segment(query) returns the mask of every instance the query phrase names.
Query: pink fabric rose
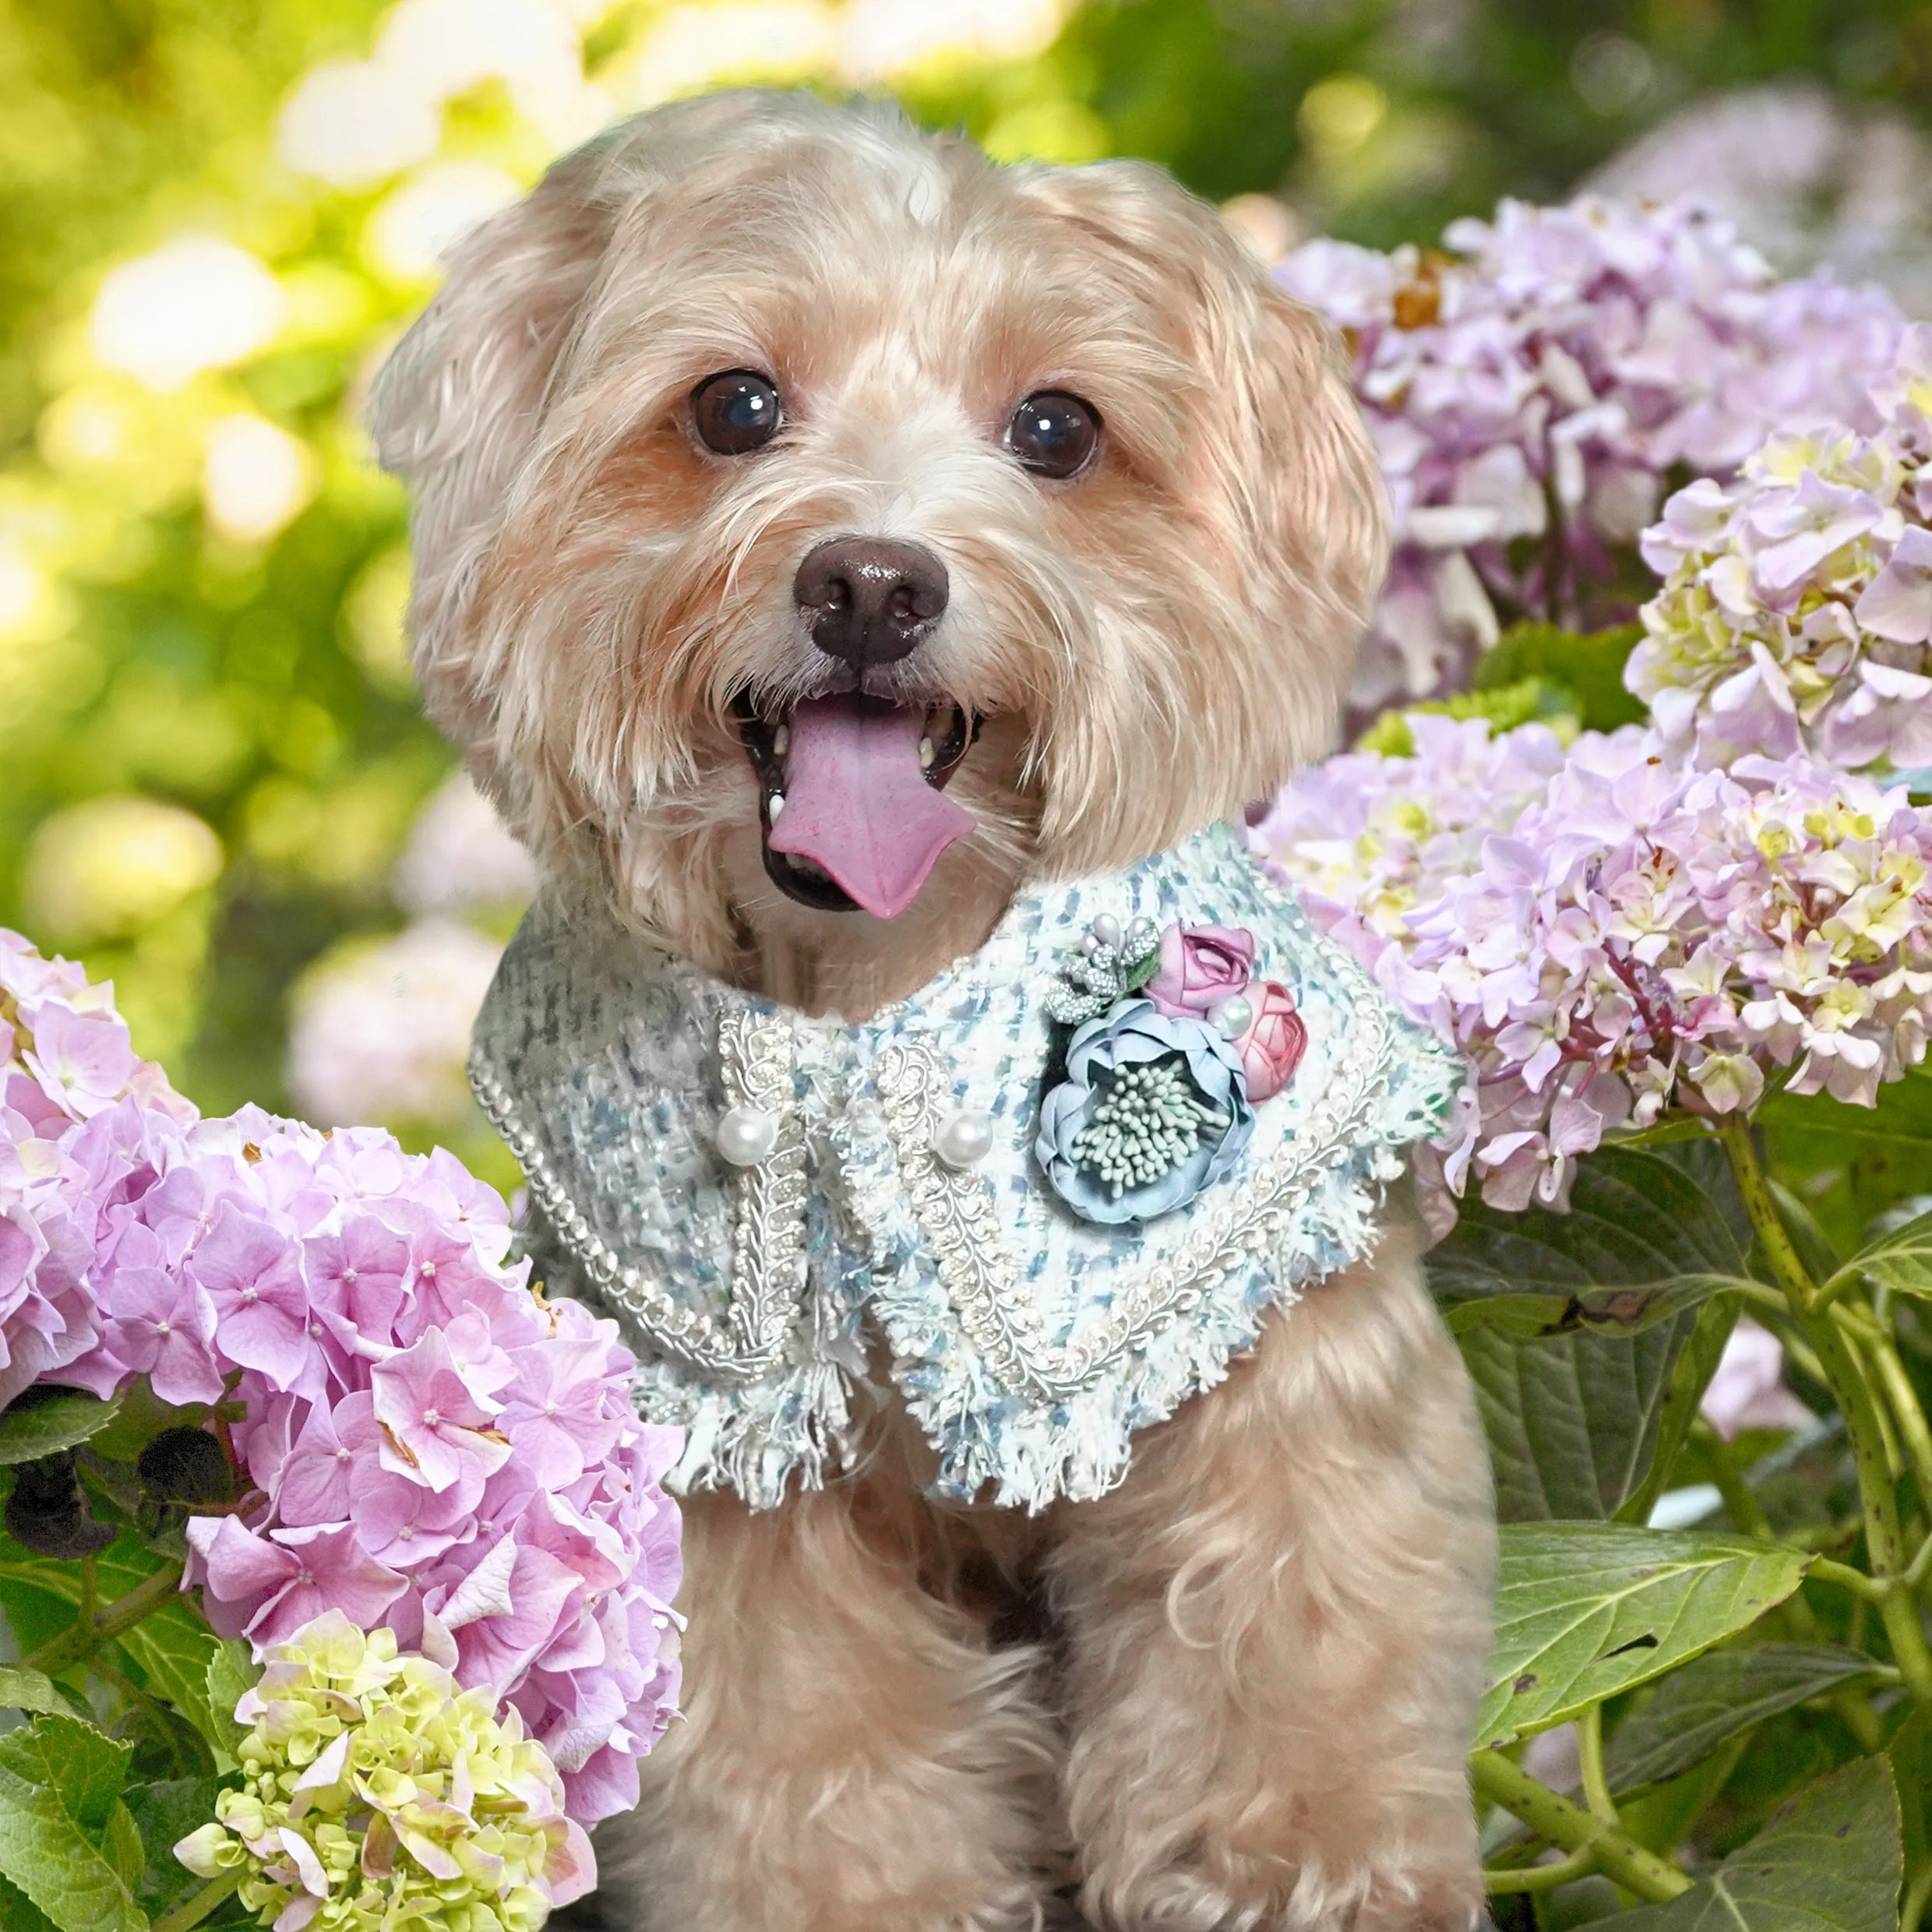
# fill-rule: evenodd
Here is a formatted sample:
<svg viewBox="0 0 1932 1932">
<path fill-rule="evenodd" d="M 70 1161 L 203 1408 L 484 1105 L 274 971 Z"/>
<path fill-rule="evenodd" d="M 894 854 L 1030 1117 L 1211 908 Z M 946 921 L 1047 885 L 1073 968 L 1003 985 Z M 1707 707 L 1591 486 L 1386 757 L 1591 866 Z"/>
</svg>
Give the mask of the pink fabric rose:
<svg viewBox="0 0 1932 1932">
<path fill-rule="evenodd" d="M 1255 951 L 1254 936 L 1246 929 L 1213 926 L 1183 927 L 1176 923 L 1161 933 L 1158 969 L 1143 991 L 1159 1011 L 1170 1017 L 1198 1016 L 1245 992 L 1250 983 Z"/>
<path fill-rule="evenodd" d="M 1306 1048 L 1306 1032 L 1289 991 L 1280 983 L 1269 981 L 1250 991 L 1248 996 L 1255 1008 L 1255 1017 L 1246 1031 L 1234 1043 L 1246 1070 L 1249 1101 L 1257 1105 L 1281 1091 L 1293 1076 Z"/>
</svg>

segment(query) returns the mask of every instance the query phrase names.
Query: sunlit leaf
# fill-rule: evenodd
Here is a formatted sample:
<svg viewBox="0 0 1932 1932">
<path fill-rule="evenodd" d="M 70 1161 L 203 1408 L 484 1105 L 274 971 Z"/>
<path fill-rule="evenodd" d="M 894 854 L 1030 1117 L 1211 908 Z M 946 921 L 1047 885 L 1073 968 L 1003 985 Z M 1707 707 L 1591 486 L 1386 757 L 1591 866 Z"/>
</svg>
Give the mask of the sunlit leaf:
<svg viewBox="0 0 1932 1932">
<path fill-rule="evenodd" d="M 119 1398 L 105 1401 L 80 1391 L 49 1387 L 30 1389 L 0 1414 L 0 1464 L 12 1465 L 34 1461 L 83 1443 L 107 1427 L 119 1411 Z"/>
<path fill-rule="evenodd" d="M 116 1867 L 93 1841 L 108 1831 L 118 1801 L 131 1750 L 75 1719 L 42 1715 L 30 1726 L 0 1736 L 0 1870 L 62 1932 L 145 1932 L 146 1921 Z"/>
<path fill-rule="evenodd" d="M 1810 1562 L 1803 1553 L 1737 1536 L 1652 1531 L 1616 1524 L 1514 1524 L 1504 1526 L 1490 1687 L 1478 1715 L 1477 1740 L 1486 1746 L 1505 1744 L 1574 1717 L 1592 1704 L 1665 1673 L 1753 1622 L 1797 1588 Z"/>
</svg>

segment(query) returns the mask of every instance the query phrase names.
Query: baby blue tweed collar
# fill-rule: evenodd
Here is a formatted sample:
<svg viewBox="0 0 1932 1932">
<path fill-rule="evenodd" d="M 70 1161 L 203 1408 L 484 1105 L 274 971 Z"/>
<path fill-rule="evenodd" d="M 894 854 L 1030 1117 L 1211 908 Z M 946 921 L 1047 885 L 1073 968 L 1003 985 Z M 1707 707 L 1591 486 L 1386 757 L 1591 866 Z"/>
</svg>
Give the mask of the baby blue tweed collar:
<svg viewBox="0 0 1932 1932">
<path fill-rule="evenodd" d="M 555 896 L 538 899 L 503 958 L 474 1032 L 471 1081 L 528 1178 L 527 1246 L 551 1292 L 575 1294 L 615 1317 L 642 1359 L 636 1401 L 647 1418 L 686 1429 L 680 1486 L 732 1486 L 755 1507 L 776 1503 L 793 1478 L 816 1487 L 844 1459 L 856 1392 L 883 1361 L 939 1458 L 934 1494 L 1028 1507 L 1101 1494 L 1126 1474 L 1133 1433 L 1221 1380 L 1264 1316 L 1372 1248 L 1384 1190 L 1410 1144 L 1440 1130 L 1460 1077 L 1447 1045 L 1398 1016 L 1359 967 L 1254 865 L 1232 829 L 1218 826 L 1120 873 L 1035 889 L 1018 897 L 981 950 L 863 1024 L 816 1020 L 734 989 L 619 929 L 606 911 Z M 1044 1102 L 1069 1076 L 1066 965 L 1095 953 L 1095 924 L 1108 937 L 1170 927 L 1245 929 L 1256 940 L 1255 975 L 1287 989 L 1306 1042 L 1286 1087 L 1250 1110 L 1239 1093 L 1200 1106 L 1198 1191 L 1151 1219 L 1106 1222 L 1076 1211 L 1042 1166 Z M 1239 1063 L 1191 1021 L 1201 1066 Z"/>
</svg>

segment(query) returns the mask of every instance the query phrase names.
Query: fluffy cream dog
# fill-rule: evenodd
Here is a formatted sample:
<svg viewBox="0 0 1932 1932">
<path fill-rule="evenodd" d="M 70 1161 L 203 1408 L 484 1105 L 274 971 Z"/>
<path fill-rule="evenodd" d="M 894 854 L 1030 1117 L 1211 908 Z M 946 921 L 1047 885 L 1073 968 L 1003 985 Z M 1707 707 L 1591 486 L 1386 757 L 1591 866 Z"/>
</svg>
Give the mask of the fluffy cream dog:
<svg viewBox="0 0 1932 1932">
<path fill-rule="evenodd" d="M 862 1019 L 979 946 L 1022 886 L 1126 866 L 1265 795 L 1329 741 L 1385 550 L 1373 462 L 1324 326 L 1272 287 L 1206 208 L 1145 166 L 996 167 L 968 144 L 803 97 L 737 93 L 668 108 L 611 130 L 462 246 L 448 284 L 380 375 L 372 413 L 384 462 L 414 486 L 416 662 L 429 710 L 549 876 L 591 879 L 626 925 L 721 978 L 809 1013 Z M 878 1374 L 843 1467 L 767 1511 L 711 1491 L 688 1504 L 685 1722 L 646 1763 L 641 1807 L 602 1835 L 612 1922 L 692 1932 L 915 1932 L 1028 1927 L 1071 1895 L 1093 1923 L 1123 1928 L 1468 1927 L 1482 1909 L 1464 1761 L 1485 1655 L 1493 1543 L 1486 1462 L 1461 1370 L 1401 1229 L 1273 1319 L 1222 1385 L 1139 1435 L 1127 1479 L 1098 1499 L 1028 1515 L 929 1500 L 932 1454 Z M 1002 1595 L 1043 1578 L 1059 1648 L 994 1642 Z"/>
</svg>

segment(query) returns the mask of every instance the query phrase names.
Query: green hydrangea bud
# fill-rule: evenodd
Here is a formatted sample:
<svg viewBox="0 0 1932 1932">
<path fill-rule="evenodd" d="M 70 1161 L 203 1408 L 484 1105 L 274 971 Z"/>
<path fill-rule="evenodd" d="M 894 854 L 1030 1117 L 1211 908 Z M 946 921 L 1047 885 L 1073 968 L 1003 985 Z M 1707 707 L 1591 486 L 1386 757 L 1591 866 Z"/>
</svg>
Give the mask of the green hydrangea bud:
<svg viewBox="0 0 1932 1932">
<path fill-rule="evenodd" d="M 562 1780 L 543 1746 L 526 1736 L 513 1708 L 498 1716 L 490 1688 L 460 1689 L 448 1670 L 421 1655 L 402 1655 L 390 1630 L 364 1633 L 332 1611 L 273 1651 L 262 1679 L 237 1705 L 235 1719 L 251 1727 L 237 1749 L 243 1782 L 217 1799 L 217 1819 L 178 1842 L 175 1855 L 191 1870 L 210 1879 L 242 1867 L 242 1900 L 277 1932 L 399 1932 L 417 1920 L 429 1932 L 536 1932 L 553 1907 L 590 1890 L 596 1875 L 587 1838 L 565 1812 Z"/>
</svg>

